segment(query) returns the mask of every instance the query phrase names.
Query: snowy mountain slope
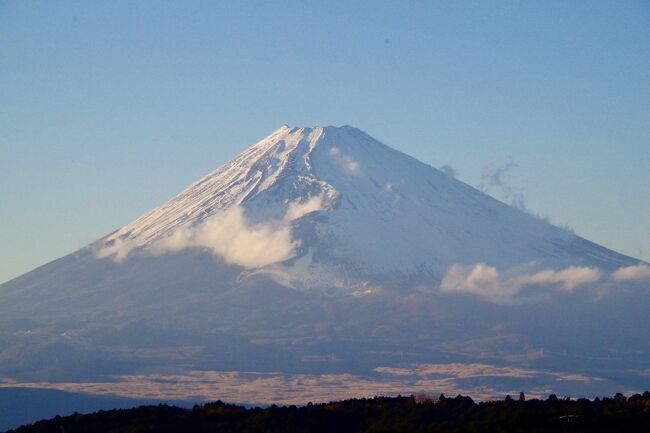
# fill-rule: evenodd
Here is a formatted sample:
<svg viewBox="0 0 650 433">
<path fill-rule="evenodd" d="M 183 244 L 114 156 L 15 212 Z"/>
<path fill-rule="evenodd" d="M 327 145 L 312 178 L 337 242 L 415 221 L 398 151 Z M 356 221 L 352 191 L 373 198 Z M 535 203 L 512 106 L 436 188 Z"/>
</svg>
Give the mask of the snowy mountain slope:
<svg viewBox="0 0 650 433">
<path fill-rule="evenodd" d="M 503 270 L 531 262 L 557 269 L 572 265 L 595 266 L 611 269 L 637 262 L 605 249 L 502 203 L 433 168 L 382 144 L 356 128 L 340 127 L 291 128 L 284 126 L 164 204 L 110 235 L 98 247 L 98 257 L 123 260 L 133 251 L 165 252 L 194 247 L 210 248 L 218 256 L 228 255 L 206 242 L 192 238 L 192 230 L 236 207 L 244 209 L 238 225 L 267 227 L 274 231 L 289 230 L 286 239 L 275 239 L 275 244 L 287 243 L 275 261 L 265 261 L 262 266 L 243 264 L 259 275 L 263 267 L 269 275 L 294 287 L 343 284 L 351 280 L 379 283 L 386 280 L 431 283 L 439 281 L 452 264 L 467 265 L 484 262 Z M 178 240 L 173 248 L 163 247 Z M 210 237 L 208 233 L 198 232 L 201 237 Z M 237 244 L 238 238 L 227 241 Z"/>
</svg>

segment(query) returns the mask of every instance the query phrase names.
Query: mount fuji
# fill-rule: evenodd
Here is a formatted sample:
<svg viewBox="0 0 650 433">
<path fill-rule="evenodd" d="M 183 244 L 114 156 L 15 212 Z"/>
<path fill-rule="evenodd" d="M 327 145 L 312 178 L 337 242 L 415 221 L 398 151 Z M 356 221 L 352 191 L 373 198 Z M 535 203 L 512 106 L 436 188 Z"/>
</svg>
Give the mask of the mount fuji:
<svg viewBox="0 0 650 433">
<path fill-rule="evenodd" d="M 323 376 L 348 375 L 346 380 L 380 381 L 390 393 L 402 384 L 409 390 L 471 389 L 476 390 L 545 390 L 570 389 L 591 393 L 647 388 L 650 383 L 649 294 L 650 266 L 596 244 L 495 199 L 434 168 L 381 143 L 351 126 L 300 128 L 285 125 L 159 207 L 80 250 L 0 285 L 0 373 L 8 383 L 87 383 L 154 373 L 180 375 L 190 371 Z M 284 390 L 265 400 L 284 401 Z M 236 391 L 231 398 L 255 400 Z M 446 382 L 439 382 L 446 373 L 454 376 Z"/>
<path fill-rule="evenodd" d="M 637 262 L 607 250 L 491 198 L 425 164 L 387 147 L 356 128 L 348 127 L 289 128 L 284 126 L 228 163 L 195 183 L 176 197 L 100 241 L 97 257 L 123 261 L 131 253 L 159 254 L 197 248 L 211 251 L 218 260 L 250 270 L 241 275 L 262 274 L 296 290 L 349 290 L 366 284 L 407 288 L 440 281 L 451 265 L 487 262 L 502 269 L 532 262 L 557 267 L 576 265 L 598 266 L 608 269 Z"/>
</svg>

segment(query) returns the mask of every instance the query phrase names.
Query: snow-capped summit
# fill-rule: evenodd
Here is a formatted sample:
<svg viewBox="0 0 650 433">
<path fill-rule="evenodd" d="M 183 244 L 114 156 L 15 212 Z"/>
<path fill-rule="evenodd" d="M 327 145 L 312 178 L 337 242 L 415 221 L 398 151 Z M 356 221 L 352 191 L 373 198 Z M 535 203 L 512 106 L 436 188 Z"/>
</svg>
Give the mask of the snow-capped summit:
<svg viewBox="0 0 650 433">
<path fill-rule="evenodd" d="M 555 268 L 577 265 L 611 268 L 631 263 L 630 259 L 593 244 L 517 209 L 512 208 L 437 170 L 381 143 L 355 127 L 282 127 L 192 185 L 175 197 L 112 234 L 95 246 L 98 257 L 122 261 L 132 254 L 166 254 L 194 248 L 210 250 L 220 260 L 260 273 L 265 271 L 277 281 L 295 288 L 302 288 L 384 283 L 389 280 L 391 285 L 438 283 L 451 266 L 484 263 L 506 269 L 532 262 Z"/>
</svg>

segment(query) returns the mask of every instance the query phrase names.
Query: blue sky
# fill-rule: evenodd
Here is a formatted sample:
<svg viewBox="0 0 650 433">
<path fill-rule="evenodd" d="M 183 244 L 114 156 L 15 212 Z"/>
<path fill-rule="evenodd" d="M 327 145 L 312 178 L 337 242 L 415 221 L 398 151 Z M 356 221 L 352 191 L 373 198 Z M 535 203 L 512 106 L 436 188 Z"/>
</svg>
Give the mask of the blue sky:
<svg viewBox="0 0 650 433">
<path fill-rule="evenodd" d="M 487 184 L 481 177 L 505 168 L 501 183 L 488 191 L 502 200 L 522 199 L 530 212 L 548 217 L 554 224 L 570 226 L 580 235 L 627 254 L 650 260 L 650 5 L 647 1 L 553 2 L 333 2 L 173 2 L 2 1 L 0 9 L 0 282 L 72 251 L 112 231 L 165 200 L 281 125 L 355 125 L 387 144 L 437 167 L 448 163 L 471 185 Z"/>
</svg>

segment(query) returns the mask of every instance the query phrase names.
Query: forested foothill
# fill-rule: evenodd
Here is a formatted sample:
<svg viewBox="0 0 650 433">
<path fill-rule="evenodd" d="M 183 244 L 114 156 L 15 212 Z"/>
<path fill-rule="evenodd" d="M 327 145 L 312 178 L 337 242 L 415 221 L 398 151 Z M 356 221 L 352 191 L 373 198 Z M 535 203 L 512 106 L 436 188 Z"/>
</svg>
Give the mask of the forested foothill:
<svg viewBox="0 0 650 433">
<path fill-rule="evenodd" d="M 374 432 L 443 432 L 448 433 L 495 432 L 635 432 L 650 431 L 650 392 L 625 397 L 622 393 L 609 398 L 583 399 L 559 398 L 552 394 L 546 399 L 527 399 L 523 393 L 513 399 L 509 396 L 500 401 L 476 402 L 469 397 L 459 395 L 455 398 L 419 396 L 377 397 L 369 399 L 356 399 L 320 404 L 309 403 L 304 406 L 272 406 L 264 408 L 247 408 L 218 401 L 186 409 L 167 405 L 145 406 L 129 409 L 102 411 L 85 415 L 79 414 L 42 421 L 10 431 L 17 433 L 76 433 L 87 432 L 100 433 L 183 432 L 264 433 Z"/>
</svg>

